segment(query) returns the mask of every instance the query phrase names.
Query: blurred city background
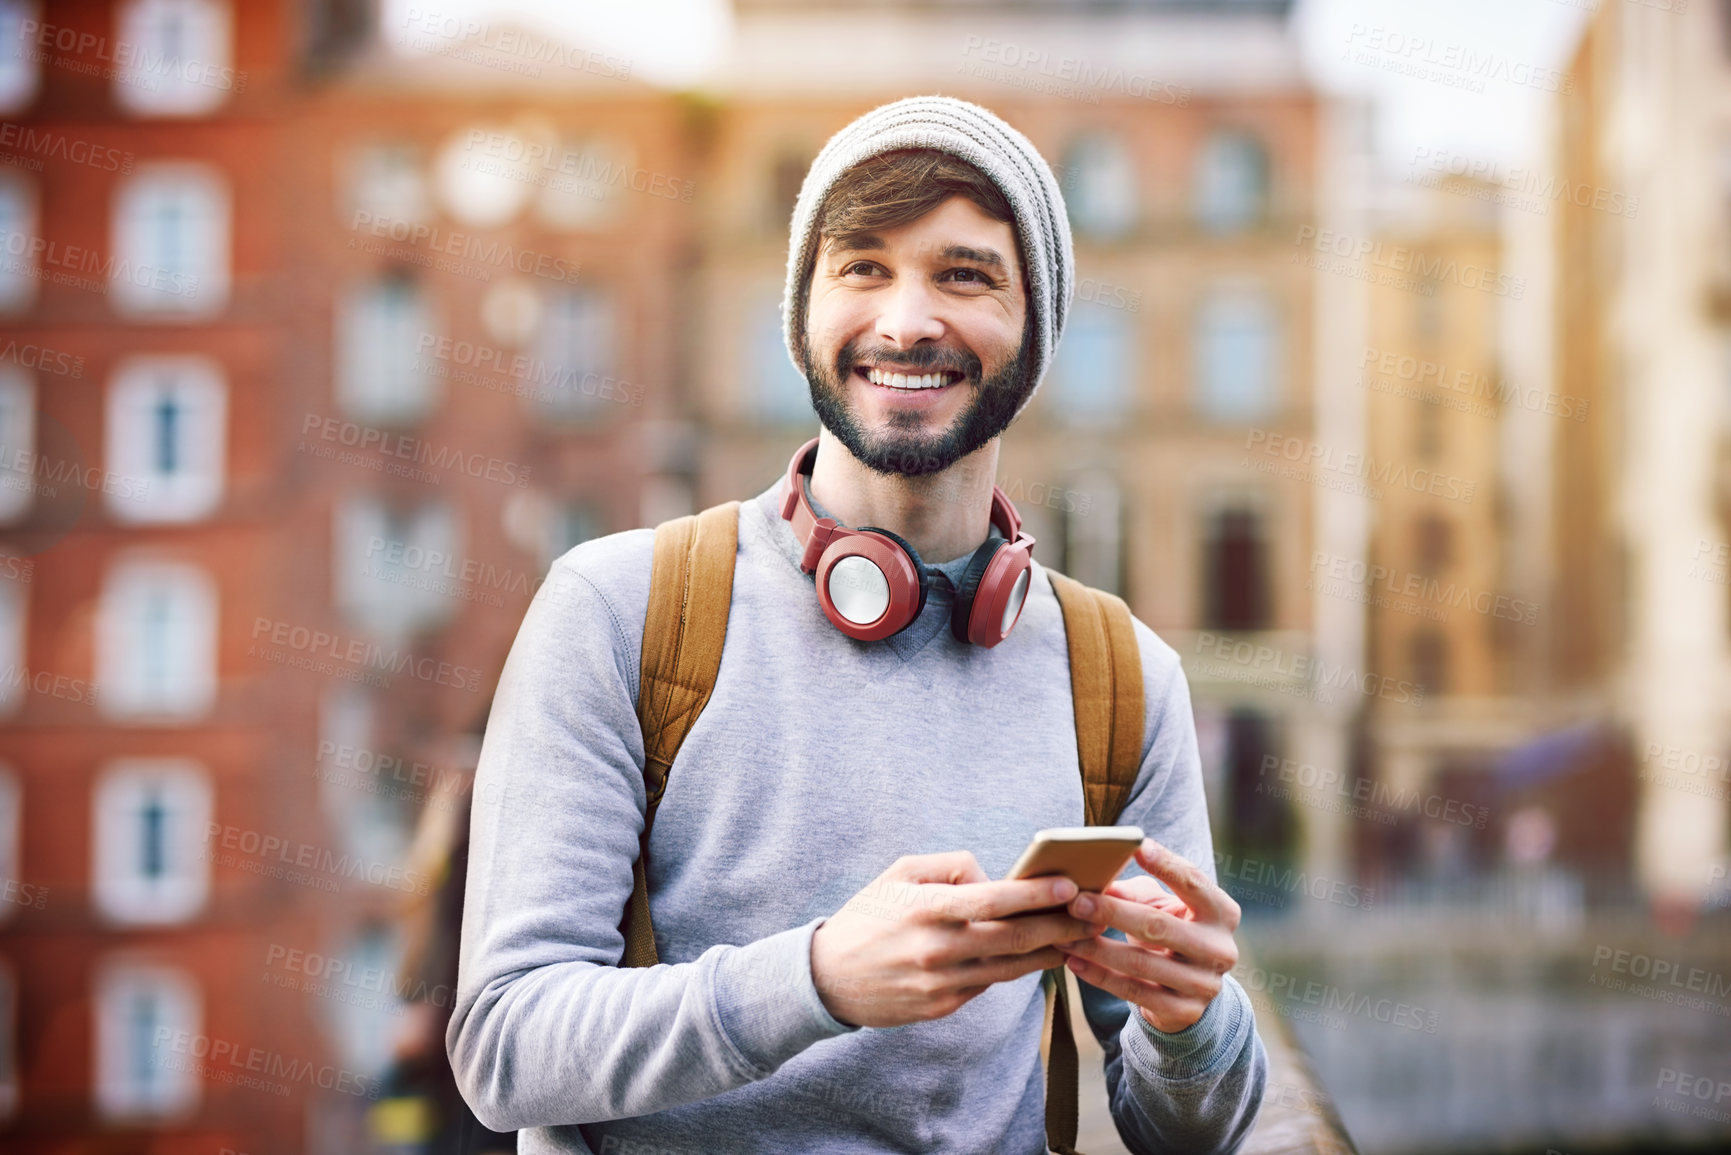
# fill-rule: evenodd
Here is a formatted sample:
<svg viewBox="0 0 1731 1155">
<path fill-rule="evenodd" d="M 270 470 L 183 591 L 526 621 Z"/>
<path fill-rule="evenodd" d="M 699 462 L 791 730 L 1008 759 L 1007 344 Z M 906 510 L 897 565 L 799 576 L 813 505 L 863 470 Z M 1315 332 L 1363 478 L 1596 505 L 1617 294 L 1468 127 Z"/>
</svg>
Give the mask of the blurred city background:
<svg viewBox="0 0 1731 1155">
<path fill-rule="evenodd" d="M 817 424 L 782 344 L 778 312 L 793 199 L 819 146 L 859 112 L 899 96 L 940 91 L 986 104 L 1033 139 L 1061 179 L 1075 235 L 1079 288 L 1049 381 L 1004 441 L 999 478 L 1053 567 L 1119 594 L 1181 654 L 1194 695 L 1221 880 L 1247 909 L 1240 974 L 1266 1030 L 1290 1028 L 1327 1094 L 1276 1084 L 1269 1100 L 1341 1121 L 1362 1152 L 1682 1150 L 1731 1142 L 1731 615 L 1731 4 L 1716 0 L 1012 0 L 711 0 L 558 4 L 361 0 L 0 0 L 0 1149 L 22 1152 L 298 1153 L 515 1149 L 448 1142 L 450 1102 L 436 1093 L 472 770 L 493 687 L 520 619 L 552 560 L 577 543 L 761 491 Z M 1085 1095 L 1082 1150 L 1120 1152 L 1095 1071 Z"/>
</svg>

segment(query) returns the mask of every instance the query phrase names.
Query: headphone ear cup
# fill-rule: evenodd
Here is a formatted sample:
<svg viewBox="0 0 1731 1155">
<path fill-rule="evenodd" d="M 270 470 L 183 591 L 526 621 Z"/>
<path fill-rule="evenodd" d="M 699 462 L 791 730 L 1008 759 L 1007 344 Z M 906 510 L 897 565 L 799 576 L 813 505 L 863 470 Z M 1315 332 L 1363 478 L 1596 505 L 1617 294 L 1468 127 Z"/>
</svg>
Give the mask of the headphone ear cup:
<svg viewBox="0 0 1731 1155">
<path fill-rule="evenodd" d="M 951 621 L 951 633 L 956 640 L 965 644 L 969 642 L 969 622 L 973 604 L 980 582 L 997 551 L 1006 541 L 994 526 L 986 542 L 976 549 L 962 575 L 952 604 Z"/>
<path fill-rule="evenodd" d="M 930 585 L 930 574 L 917 551 L 905 540 L 898 535 L 886 529 L 872 526 L 859 526 L 857 532 L 868 532 L 881 535 L 896 543 L 908 556 L 918 577 L 919 585 L 918 603 L 912 617 L 916 619 L 925 607 Z"/>
</svg>

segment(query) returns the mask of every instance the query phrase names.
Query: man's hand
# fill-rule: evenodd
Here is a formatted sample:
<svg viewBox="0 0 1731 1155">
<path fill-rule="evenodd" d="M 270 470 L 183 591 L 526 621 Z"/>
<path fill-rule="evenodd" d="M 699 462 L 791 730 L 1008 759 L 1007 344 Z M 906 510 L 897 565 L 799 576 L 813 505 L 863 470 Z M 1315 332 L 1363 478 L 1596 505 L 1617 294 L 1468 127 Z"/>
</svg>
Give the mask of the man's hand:
<svg viewBox="0 0 1731 1155">
<path fill-rule="evenodd" d="M 849 1025 L 887 1027 L 948 1016 L 991 985 L 1064 964 L 1065 956 L 1052 944 L 1084 941 L 1104 930 L 1104 922 L 1073 919 L 1062 906 L 1078 893 L 1071 880 L 1054 877 L 1014 881 L 990 881 L 969 851 L 902 856 L 818 928 L 812 939 L 811 969 L 817 992 L 832 1016 Z M 1005 916 L 1042 907 L 1054 910 L 1005 921 Z"/>
<path fill-rule="evenodd" d="M 1099 895 L 1081 894 L 1069 903 L 1070 912 L 1124 931 L 1126 943 L 1103 937 L 1057 947 L 1070 956 L 1067 965 L 1083 980 L 1138 1007 L 1145 1020 L 1157 1030 L 1173 1033 L 1195 1024 L 1222 987 L 1222 976 L 1235 966 L 1239 955 L 1232 936 L 1242 917 L 1239 905 L 1194 865 L 1151 839 L 1144 839 L 1135 858 L 1154 878 L 1142 877 L 1114 881 Z M 1168 882 L 1174 894 L 1164 892 L 1153 878 Z"/>
</svg>

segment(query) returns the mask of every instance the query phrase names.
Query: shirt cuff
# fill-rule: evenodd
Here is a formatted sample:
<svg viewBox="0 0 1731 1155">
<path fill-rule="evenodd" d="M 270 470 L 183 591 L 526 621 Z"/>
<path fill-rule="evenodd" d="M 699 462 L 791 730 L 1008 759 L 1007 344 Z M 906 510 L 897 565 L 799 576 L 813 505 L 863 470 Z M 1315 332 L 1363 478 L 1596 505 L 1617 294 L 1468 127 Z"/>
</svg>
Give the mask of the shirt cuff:
<svg viewBox="0 0 1731 1155">
<path fill-rule="evenodd" d="M 1163 1032 L 1152 1026 L 1132 1003 L 1122 1039 L 1124 1053 L 1147 1078 L 1171 1082 L 1189 1079 L 1227 1066 L 1243 1044 L 1242 1034 L 1255 1023 L 1246 992 L 1229 973 L 1223 976 L 1222 988 L 1197 1022 L 1178 1032 Z"/>
<path fill-rule="evenodd" d="M 810 962 L 812 936 L 824 919 L 820 918 L 723 953 L 716 965 L 714 980 L 714 1004 L 723 1034 L 758 1077 L 766 1077 L 793 1056 L 820 1040 L 862 1029 L 836 1020 L 823 1005 L 812 978 Z"/>
</svg>

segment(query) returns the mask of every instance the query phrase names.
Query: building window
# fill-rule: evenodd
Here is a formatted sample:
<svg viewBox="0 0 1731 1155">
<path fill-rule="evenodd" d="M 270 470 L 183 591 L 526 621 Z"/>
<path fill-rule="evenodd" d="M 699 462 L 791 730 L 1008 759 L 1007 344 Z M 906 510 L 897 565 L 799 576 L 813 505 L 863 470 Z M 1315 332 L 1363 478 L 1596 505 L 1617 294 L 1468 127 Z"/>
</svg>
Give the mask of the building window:
<svg viewBox="0 0 1731 1155">
<path fill-rule="evenodd" d="M 0 902 L 0 923 L 10 918 L 19 906 L 30 905 L 34 897 L 28 889 L 16 885 L 21 876 L 22 856 L 21 840 L 22 820 L 22 796 L 17 777 L 9 765 L 0 761 L 0 885 L 5 886 L 13 901 Z M 0 1056 L 0 1066 L 5 1061 Z"/>
<path fill-rule="evenodd" d="M 1248 507 L 1234 506 L 1217 511 L 1209 517 L 1204 533 L 1204 607 L 1202 628 L 1214 630 L 1261 630 L 1271 626 L 1271 607 L 1266 536 L 1261 515 Z"/>
<path fill-rule="evenodd" d="M 1126 518 L 1122 493 L 1117 483 L 1110 475 L 1098 471 L 1078 476 L 1067 486 L 1068 492 L 1086 494 L 1086 501 L 1065 501 L 1058 509 L 1062 572 L 1086 585 L 1121 595 L 1125 589 L 1125 552 L 1123 548 L 1123 528 Z"/>
<path fill-rule="evenodd" d="M 118 313 L 138 317 L 202 317 L 218 313 L 227 302 L 230 276 L 230 206 L 227 188 L 218 170 L 189 162 L 145 166 L 119 186 L 116 198 L 110 296 Z"/>
<path fill-rule="evenodd" d="M 624 142 L 606 137 L 581 138 L 567 137 L 560 147 L 557 164 L 559 179 L 550 181 L 541 188 L 535 207 L 537 216 L 549 226 L 565 232 L 605 228 L 619 216 L 626 185 L 619 178 L 635 171 L 635 156 Z M 664 192 L 657 191 L 654 196 L 666 196 Z"/>
<path fill-rule="evenodd" d="M 1443 413 L 1442 398 L 1434 393 L 1426 393 L 1418 399 L 1414 425 L 1415 452 L 1423 459 L 1432 460 L 1440 454 L 1442 449 L 1442 429 Z"/>
<path fill-rule="evenodd" d="M 470 124 L 446 136 L 434 157 L 432 178 L 436 196 L 448 214 L 463 224 L 478 229 L 496 229 L 508 223 L 526 207 L 542 172 L 540 160 L 556 146 L 551 132 L 529 131 L 499 124 Z M 476 148 L 480 141 L 503 143 L 490 153 L 491 144 Z"/>
<path fill-rule="evenodd" d="M 462 599 L 459 592 L 446 592 L 462 583 L 451 576 L 461 568 L 455 512 L 449 503 L 435 499 L 413 506 L 391 504 L 371 496 L 346 499 L 336 509 L 334 596 L 340 609 L 357 625 L 383 637 L 401 640 L 443 624 L 453 616 Z"/>
<path fill-rule="evenodd" d="M 751 416 L 767 424 L 802 425 L 810 423 L 814 415 L 809 384 L 792 363 L 783 335 L 780 311 L 780 294 L 778 290 L 759 293 L 751 309 L 749 330 L 750 339 L 745 342 L 743 362 L 740 369 Z"/>
<path fill-rule="evenodd" d="M 107 464 L 115 483 L 104 490 L 108 509 L 118 522 L 188 522 L 205 516 L 217 507 L 223 491 L 226 454 L 226 390 L 219 365 L 204 357 L 136 357 L 120 363 L 110 390 L 107 420 Z"/>
<path fill-rule="evenodd" d="M 35 434 L 34 383 L 26 373 L 10 367 L 0 367 L 0 523 L 16 520 L 29 510 L 34 489 L 33 477 Z"/>
<path fill-rule="evenodd" d="M 536 356 L 545 368 L 533 397 L 537 415 L 551 419 L 578 420 L 616 411 L 628 389 L 617 378 L 618 310 L 612 295 L 604 290 L 564 288 L 549 294 L 536 343 Z"/>
<path fill-rule="evenodd" d="M 0 313 L 18 313 L 28 308 L 35 299 L 36 275 L 35 239 L 37 230 L 35 194 L 29 182 L 17 174 L 0 174 Z M 8 53 L 0 46 L 0 59 Z"/>
<path fill-rule="evenodd" d="M 1065 423 L 1078 426 L 1106 426 L 1118 423 L 1129 410 L 1134 383 L 1133 328 L 1127 315 L 1119 311 L 1085 304 L 1073 308 L 1055 353 L 1051 386 L 1051 403 Z"/>
<path fill-rule="evenodd" d="M 217 684 L 216 674 L 218 603 L 216 585 L 204 571 L 189 564 L 156 560 L 136 560 L 119 563 L 111 570 L 102 590 L 97 625 L 98 704 L 105 714 L 115 717 L 177 721 L 203 716 L 215 703 Z"/>
<path fill-rule="evenodd" d="M 26 660 L 26 627 L 27 621 L 26 586 L 10 578 L 0 578 L 0 717 L 11 715 L 20 708 L 29 689 L 30 672 Z"/>
<path fill-rule="evenodd" d="M 434 329 L 430 306 L 418 282 L 405 274 L 393 273 L 351 289 L 338 301 L 336 323 L 336 402 L 345 415 L 357 421 L 385 425 L 412 425 L 427 417 L 439 398 L 438 382 L 421 352 Z"/>
<path fill-rule="evenodd" d="M 809 151 L 788 146 L 778 152 L 770 167 L 765 202 L 766 231 L 773 235 L 786 233 L 801 189 L 815 155 Z"/>
<path fill-rule="evenodd" d="M 117 39 L 131 48 L 130 55 L 114 72 L 115 103 L 130 113 L 143 116 L 198 116 L 220 108 L 230 91 L 244 87 L 244 80 L 234 72 L 232 56 L 232 18 L 229 5 L 219 0 L 132 0 L 121 5 L 117 15 Z"/>
<path fill-rule="evenodd" d="M 1212 291 L 1204 297 L 1197 310 L 1194 342 L 1196 402 L 1201 415 L 1215 422 L 1246 422 L 1269 416 L 1276 409 L 1280 388 L 1281 352 L 1276 310 L 1265 292 L 1252 288 L 1232 288 Z"/>
<path fill-rule="evenodd" d="M 323 999 L 323 1010 L 343 1066 L 363 1078 L 382 1078 L 389 1072 L 395 1037 L 404 1005 L 396 991 L 419 992 L 413 975 L 403 975 L 404 947 L 397 933 L 387 923 L 370 921 L 360 926 L 336 956 L 348 965 L 347 974 L 379 976 L 378 994 L 368 999 Z"/>
<path fill-rule="evenodd" d="M 10 48 L 0 48 L 0 116 L 14 116 L 26 108 L 35 97 L 39 81 L 39 72 L 34 51 L 34 36 L 41 27 L 37 5 L 23 0 L 0 0 L 0 44 Z"/>
<path fill-rule="evenodd" d="M 16 1052 L 17 1032 L 17 995 L 16 980 L 12 968 L 4 959 L 0 959 L 0 1120 L 8 1120 L 15 1114 L 18 1103 L 18 1086 Z"/>
<path fill-rule="evenodd" d="M 351 221 L 360 214 L 366 214 L 375 222 L 421 224 L 432 219 L 431 197 L 420 148 L 411 142 L 367 142 L 350 154 L 349 203 Z"/>
<path fill-rule="evenodd" d="M 1426 577 L 1433 577 L 1441 573 L 1450 563 L 1452 542 L 1451 523 L 1445 518 L 1435 515 L 1426 515 L 1419 518 L 1414 525 L 1414 550 L 1415 566 L 1419 574 Z"/>
<path fill-rule="evenodd" d="M 140 758 L 118 761 L 103 773 L 96 786 L 93 831 L 93 891 L 97 907 L 110 921 L 127 924 L 168 924 L 186 922 L 203 909 L 210 886 L 206 839 L 213 808 L 210 780 L 199 764 L 184 759 Z"/>
<path fill-rule="evenodd" d="M 95 1085 L 97 1108 L 103 1116 L 121 1123 L 172 1119 L 191 1113 L 198 1103 L 200 1079 L 192 1056 L 173 1050 L 174 1040 L 199 1035 L 203 1008 L 193 976 L 178 968 L 140 961 L 108 963 L 98 975 L 95 996 Z"/>
<path fill-rule="evenodd" d="M 1409 657 L 1412 682 L 1423 690 L 1426 697 L 1447 693 L 1447 640 L 1440 632 L 1428 628 L 1415 631 L 1409 641 Z"/>
<path fill-rule="evenodd" d="M 393 865 L 405 862 L 416 826 L 417 808 L 407 790 L 394 793 L 357 788 L 351 777 L 341 774 L 321 774 L 319 792 L 323 811 L 331 829 L 338 832 L 343 852 L 363 862 Z M 377 721 L 379 695 L 367 687 L 341 682 L 329 686 L 320 700 L 320 749 L 361 751 L 374 757 L 413 759 L 382 746 Z"/>
<path fill-rule="evenodd" d="M 1194 194 L 1197 219 L 1206 231 L 1217 234 L 1238 232 L 1260 224 L 1266 215 L 1269 184 L 1269 164 L 1266 150 L 1255 137 L 1239 131 L 1221 131 L 1212 135 L 1203 147 L 1196 171 Z"/>
<path fill-rule="evenodd" d="M 1073 227 L 1084 237 L 1106 240 L 1122 237 L 1134 227 L 1137 211 L 1137 184 L 1133 159 L 1121 138 L 1113 134 L 1094 132 L 1079 137 L 1066 152 L 1063 170 L 1065 201 Z"/>
<path fill-rule="evenodd" d="M 605 522 L 600 512 L 586 502 L 566 502 L 553 505 L 546 520 L 545 545 L 543 551 L 542 565 L 544 572 L 560 557 L 582 543 L 605 534 Z"/>
</svg>

